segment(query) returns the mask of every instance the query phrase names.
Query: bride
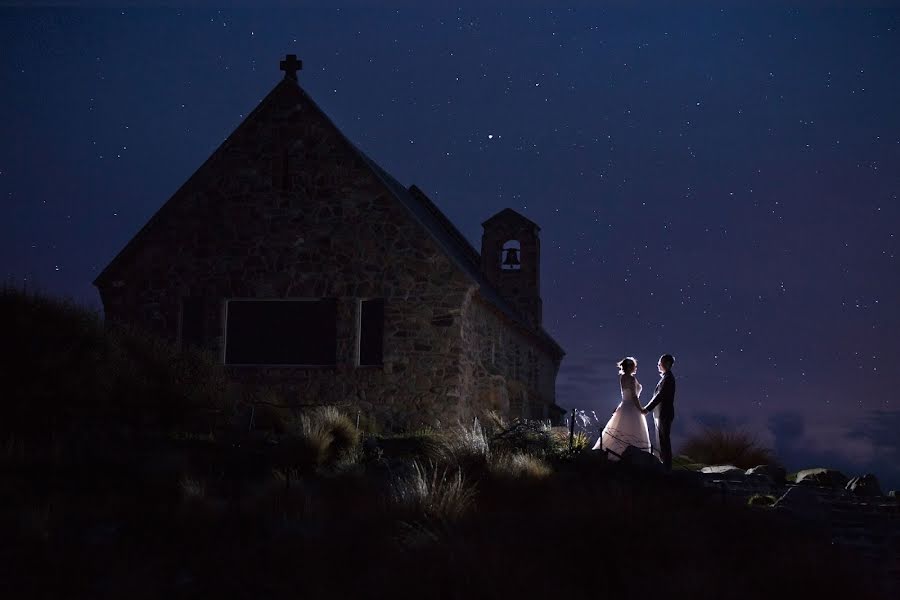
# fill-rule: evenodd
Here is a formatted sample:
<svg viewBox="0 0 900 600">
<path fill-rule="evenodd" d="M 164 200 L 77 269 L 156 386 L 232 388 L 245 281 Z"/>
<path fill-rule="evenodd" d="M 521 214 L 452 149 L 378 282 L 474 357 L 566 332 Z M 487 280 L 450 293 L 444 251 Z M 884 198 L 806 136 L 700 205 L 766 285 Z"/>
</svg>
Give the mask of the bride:
<svg viewBox="0 0 900 600">
<path fill-rule="evenodd" d="M 636 380 L 637 361 L 632 357 L 626 357 L 617 363 L 619 370 L 619 377 L 622 400 L 603 430 L 601 435 L 593 449 L 610 450 L 610 459 L 618 460 L 630 445 L 647 452 L 651 451 L 647 421 L 643 414 L 639 399 L 643 386 Z"/>
</svg>

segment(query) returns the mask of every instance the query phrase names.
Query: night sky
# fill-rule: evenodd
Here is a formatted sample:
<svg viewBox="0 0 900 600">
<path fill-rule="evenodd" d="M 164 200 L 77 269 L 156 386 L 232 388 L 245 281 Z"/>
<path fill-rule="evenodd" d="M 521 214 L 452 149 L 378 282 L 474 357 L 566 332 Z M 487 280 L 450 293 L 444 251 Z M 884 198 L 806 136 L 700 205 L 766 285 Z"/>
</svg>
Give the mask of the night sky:
<svg viewBox="0 0 900 600">
<path fill-rule="evenodd" d="M 339 9 L 332 3 L 298 9 L 100 10 L 0 9 L 0 270 L 6 282 L 101 306 L 92 279 L 282 77 L 277 61 L 292 52 L 305 62 L 298 81 L 353 142 L 403 183 L 420 185 L 478 249 L 482 220 L 509 206 L 541 225 L 544 326 L 567 351 L 557 382 L 558 403 L 609 414 L 619 401 L 615 360 L 635 355 L 648 399 L 657 378 L 655 361 L 663 351 L 675 354 L 678 383 L 674 446 L 703 424 L 744 428 L 775 449 L 789 468 L 836 466 L 850 475 L 875 471 L 885 488 L 900 487 L 900 276 L 900 9 L 797 8 L 672 10 L 671 6 L 549 9 L 534 2 L 431 7 L 403 1 L 396 10 L 359 2 Z"/>
</svg>

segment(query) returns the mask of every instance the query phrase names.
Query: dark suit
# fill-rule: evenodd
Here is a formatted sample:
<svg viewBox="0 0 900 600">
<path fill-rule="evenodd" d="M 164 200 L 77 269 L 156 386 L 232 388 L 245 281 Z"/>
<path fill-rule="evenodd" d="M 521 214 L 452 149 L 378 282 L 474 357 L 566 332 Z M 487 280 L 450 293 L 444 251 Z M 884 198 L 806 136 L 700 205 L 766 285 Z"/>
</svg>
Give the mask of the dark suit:
<svg viewBox="0 0 900 600">
<path fill-rule="evenodd" d="M 667 469 L 671 469 L 672 462 L 671 439 L 671 428 L 674 417 L 675 378 L 671 371 L 667 371 L 661 378 L 656 387 L 653 397 L 645 408 L 648 412 L 659 406 L 656 424 L 659 440 L 661 459 Z"/>
</svg>

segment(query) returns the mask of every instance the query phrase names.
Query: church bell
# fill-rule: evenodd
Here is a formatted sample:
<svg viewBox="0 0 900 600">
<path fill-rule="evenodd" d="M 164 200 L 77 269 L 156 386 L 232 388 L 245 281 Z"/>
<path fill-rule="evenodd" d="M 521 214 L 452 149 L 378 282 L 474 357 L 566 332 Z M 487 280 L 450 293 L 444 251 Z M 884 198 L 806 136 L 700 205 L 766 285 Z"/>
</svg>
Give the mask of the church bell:
<svg viewBox="0 0 900 600">
<path fill-rule="evenodd" d="M 507 248 L 506 251 L 506 255 L 502 265 L 507 266 L 516 266 L 520 265 L 519 256 L 518 258 L 519 250 L 516 248 Z"/>
</svg>

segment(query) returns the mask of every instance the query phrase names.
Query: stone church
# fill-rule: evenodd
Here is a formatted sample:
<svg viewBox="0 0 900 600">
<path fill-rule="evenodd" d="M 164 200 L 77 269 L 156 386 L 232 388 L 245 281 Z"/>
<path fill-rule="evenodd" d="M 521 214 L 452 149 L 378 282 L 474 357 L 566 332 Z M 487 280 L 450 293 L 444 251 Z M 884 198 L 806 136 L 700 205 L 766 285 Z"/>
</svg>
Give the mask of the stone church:
<svg viewBox="0 0 900 600">
<path fill-rule="evenodd" d="M 285 76 L 227 139 L 146 223 L 95 280 L 107 320 L 130 322 L 184 346 L 192 345 L 216 353 L 233 381 L 247 390 L 274 390 L 290 404 L 351 404 L 372 417 L 397 425 L 416 426 L 464 422 L 492 408 L 508 418 L 559 419 L 563 411 L 555 403 L 555 381 L 564 351 L 542 327 L 539 226 L 508 207 L 484 221 L 480 254 L 418 186 L 404 187 L 349 141 L 297 82 L 301 62 L 292 54 L 280 63 Z"/>
</svg>

